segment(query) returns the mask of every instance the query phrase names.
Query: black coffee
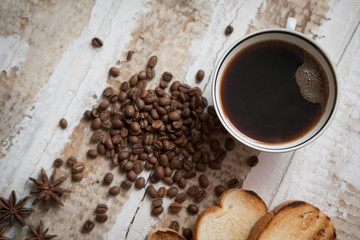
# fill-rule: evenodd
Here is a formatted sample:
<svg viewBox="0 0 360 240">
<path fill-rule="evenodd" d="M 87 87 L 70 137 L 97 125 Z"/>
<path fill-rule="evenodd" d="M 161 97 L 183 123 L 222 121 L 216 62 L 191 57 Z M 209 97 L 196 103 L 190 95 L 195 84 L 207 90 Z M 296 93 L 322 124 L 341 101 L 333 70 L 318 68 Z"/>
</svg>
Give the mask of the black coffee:
<svg viewBox="0 0 360 240">
<path fill-rule="evenodd" d="M 231 59 L 226 68 L 223 74 L 221 82 L 220 91 L 222 106 L 226 114 L 234 126 L 246 135 L 261 142 L 272 143 L 281 143 L 293 140 L 301 136 L 311 129 L 318 121 L 322 113 L 322 104 L 310 102 L 303 97 L 296 79 L 295 74 L 300 66 L 305 66 L 304 60 L 309 58 L 311 63 L 317 63 L 316 68 L 321 70 L 321 78 L 325 75 L 319 63 L 308 53 L 299 47 L 283 41 L 273 40 L 269 40 L 251 45 L 240 52 Z M 307 74 L 308 69 L 302 69 L 300 73 Z"/>
</svg>

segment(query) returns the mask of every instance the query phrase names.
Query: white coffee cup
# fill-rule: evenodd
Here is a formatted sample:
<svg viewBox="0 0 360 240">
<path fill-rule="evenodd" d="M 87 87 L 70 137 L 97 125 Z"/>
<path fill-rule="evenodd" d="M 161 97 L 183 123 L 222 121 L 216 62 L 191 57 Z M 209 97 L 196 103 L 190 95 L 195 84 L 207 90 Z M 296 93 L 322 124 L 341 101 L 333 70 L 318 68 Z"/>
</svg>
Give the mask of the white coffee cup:
<svg viewBox="0 0 360 240">
<path fill-rule="evenodd" d="M 228 132 L 239 141 L 248 146 L 262 151 L 273 152 L 285 152 L 295 150 L 304 146 L 312 142 L 322 134 L 326 130 L 333 119 L 339 103 L 339 99 L 340 89 L 337 74 L 333 64 L 324 50 L 315 42 L 301 33 L 295 31 L 296 21 L 294 18 L 289 18 L 285 28 L 269 28 L 251 33 L 238 40 L 227 49 L 220 59 L 215 69 L 212 79 L 212 96 L 216 112 L 221 122 Z M 291 43 L 305 50 L 313 55 L 323 68 L 327 77 L 329 85 L 329 93 L 326 106 L 320 119 L 310 130 L 298 138 L 290 141 L 275 143 L 267 143 L 252 138 L 242 132 L 234 126 L 226 114 L 223 107 L 223 103 L 221 99 L 220 86 L 223 74 L 227 65 L 235 55 L 250 45 L 267 40 L 279 40 Z"/>
</svg>

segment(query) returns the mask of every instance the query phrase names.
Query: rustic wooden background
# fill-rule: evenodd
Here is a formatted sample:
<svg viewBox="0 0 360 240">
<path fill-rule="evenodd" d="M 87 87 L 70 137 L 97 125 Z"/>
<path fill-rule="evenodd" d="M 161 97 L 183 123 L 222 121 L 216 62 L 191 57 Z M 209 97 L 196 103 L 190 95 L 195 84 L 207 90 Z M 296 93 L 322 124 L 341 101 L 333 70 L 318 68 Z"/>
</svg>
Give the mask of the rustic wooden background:
<svg viewBox="0 0 360 240">
<path fill-rule="evenodd" d="M 166 212 L 158 218 L 150 216 L 150 202 L 144 195 L 145 191 L 133 189 L 116 197 L 108 197 L 107 188 L 98 183 L 106 172 L 114 171 L 116 184 L 125 178 L 115 169 L 110 169 L 108 162 L 98 159 L 89 161 L 85 156 L 89 144 L 90 133 L 88 125 L 81 120 L 83 112 L 97 103 L 104 88 L 109 85 L 117 86 L 136 72 L 143 69 L 150 55 L 158 55 L 159 62 L 156 68 L 158 75 L 164 71 L 171 71 L 177 80 L 201 87 L 210 103 L 210 81 L 213 69 L 222 52 L 234 41 L 252 31 L 269 27 L 284 27 L 287 17 L 297 18 L 297 30 L 312 38 L 324 48 L 336 65 L 340 77 L 341 100 L 337 114 L 331 126 L 321 137 L 310 145 L 298 151 L 281 154 L 259 152 L 237 143 L 237 148 L 227 158 L 222 172 L 208 171 L 213 183 L 209 188 L 210 196 L 200 205 L 200 211 L 214 203 L 213 186 L 235 177 L 245 179 L 244 188 L 256 191 L 271 208 L 286 200 L 293 199 L 305 200 L 317 206 L 333 219 L 339 239 L 360 239 L 360 59 L 360 0 L 310 0 L 194 1 L 157 1 L 81 0 L 77 1 L 43 0 L 1 0 L 0 8 L 0 195 L 7 198 L 14 188 L 19 198 L 28 195 L 32 185 L 28 178 L 38 176 L 43 166 L 50 174 L 54 158 L 74 156 L 86 164 L 85 177 L 80 183 L 72 183 L 69 177 L 63 184 L 74 192 L 64 196 L 65 206 L 51 209 L 46 213 L 41 207 L 25 221 L 37 226 L 41 218 L 51 234 L 57 234 L 59 239 L 144 239 L 150 229 L 154 227 L 167 227 L 171 220 L 179 220 L 181 227 L 191 227 L 195 219 L 183 213 L 173 216 Z M 94 217 L 93 211 L 96 205 L 104 202 L 108 204 L 111 212 L 109 220 L 103 224 L 98 224 L 90 234 L 81 234 L 80 230 L 84 221 Z M 4 234 L 17 240 L 29 236 L 28 229 L 15 226 Z M 260 163 L 251 170 L 245 163 L 245 159 L 252 155 L 259 155 Z M 108 79 L 108 69 L 112 66 L 120 67 L 121 76 L 115 79 Z M 100 49 L 91 48 L 90 41 L 96 36 L 104 40 L 104 47 Z M 194 76 L 199 68 L 206 70 L 205 80 L 196 84 Z M 68 128 L 62 131 L 58 126 L 58 120 L 64 117 L 70 122 Z M 224 29 L 229 24 L 233 25 L 235 30 L 231 36 L 224 36 Z M 128 50 L 134 50 L 133 60 L 126 62 L 126 56 Z M 58 174 L 69 174 L 69 169 L 64 166 Z M 147 178 L 150 174 L 144 171 L 141 175 Z M 158 76 L 151 85 L 158 84 Z M 164 206 L 171 202 L 166 200 Z"/>
</svg>

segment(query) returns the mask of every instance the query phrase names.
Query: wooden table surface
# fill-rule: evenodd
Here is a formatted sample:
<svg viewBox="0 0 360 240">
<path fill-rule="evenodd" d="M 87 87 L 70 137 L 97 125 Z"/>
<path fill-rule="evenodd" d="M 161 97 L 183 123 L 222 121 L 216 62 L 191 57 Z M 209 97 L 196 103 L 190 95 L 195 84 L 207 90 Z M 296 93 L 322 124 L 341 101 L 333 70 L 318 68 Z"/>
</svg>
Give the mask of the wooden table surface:
<svg viewBox="0 0 360 240">
<path fill-rule="evenodd" d="M 325 133 L 313 143 L 295 152 L 272 154 L 253 150 L 237 142 L 235 151 L 228 154 L 221 171 L 207 170 L 211 180 L 209 196 L 200 206 L 201 211 L 215 202 L 214 186 L 235 177 L 245 180 L 243 188 L 257 192 L 264 200 L 270 209 L 287 200 L 296 199 L 310 202 L 330 216 L 335 225 L 338 239 L 360 239 L 360 27 L 360 0 L 289 0 L 184 1 L 94 0 L 65 1 L 55 0 L 1 0 L 0 7 L 0 195 L 7 199 L 13 189 L 19 197 L 28 196 L 33 184 L 27 178 L 38 177 L 42 167 L 50 174 L 52 170 L 53 160 L 58 157 L 65 159 L 73 155 L 86 166 L 85 177 L 80 183 L 73 183 L 70 176 L 61 186 L 72 189 L 72 193 L 63 196 L 64 207 L 56 207 L 46 211 L 35 205 L 36 212 L 26 219 L 27 223 L 37 226 L 42 219 L 51 234 L 57 234 L 59 239 L 144 239 L 150 229 L 156 227 L 167 227 L 172 220 L 179 220 L 181 227 L 192 227 L 196 216 L 189 216 L 183 211 L 178 215 L 169 215 L 166 210 L 160 217 L 150 217 L 151 202 L 145 195 L 145 190 L 132 189 L 115 197 L 108 197 L 108 188 L 101 184 L 104 174 L 111 170 L 115 176 L 114 184 L 119 184 L 125 177 L 116 169 L 110 168 L 108 162 L 102 159 L 90 160 L 86 159 L 86 152 L 93 145 L 89 143 L 91 132 L 87 123 L 81 119 L 85 110 L 90 109 L 99 102 L 103 89 L 110 85 L 117 87 L 121 82 L 129 79 L 132 74 L 141 71 L 151 55 L 158 55 L 157 76 L 149 86 L 157 86 L 161 72 L 170 71 L 176 80 L 200 87 L 211 104 L 210 81 L 215 65 L 224 50 L 237 39 L 252 31 L 269 27 L 284 27 L 287 17 L 297 18 L 297 30 L 312 38 L 325 49 L 336 66 L 340 78 L 341 100 L 335 119 Z M 79 231 L 86 219 L 94 219 L 94 208 L 99 203 L 107 203 L 109 207 L 109 220 L 102 224 L 98 224 L 90 234 L 83 234 Z M 16 224 L 4 234 L 15 239 L 23 239 L 29 236 L 29 230 Z M 251 169 L 244 162 L 251 155 L 259 155 L 259 164 Z M 107 77 L 110 66 L 116 66 L 120 69 L 121 75 L 115 79 Z M 95 35 L 104 41 L 103 48 L 95 49 L 89 43 Z M 197 84 L 194 77 L 198 69 L 205 69 L 205 79 Z M 66 118 L 69 124 L 65 131 L 59 128 L 58 123 L 60 118 Z M 224 29 L 229 24 L 234 25 L 234 32 L 229 36 L 225 36 Z M 58 176 L 71 173 L 64 165 L 58 172 Z M 126 55 L 129 50 L 135 51 L 131 61 L 126 61 Z M 149 172 L 144 171 L 140 174 L 148 180 Z M 165 210 L 171 201 L 166 198 L 164 202 Z M 26 206 L 30 206 L 33 196 Z"/>
</svg>

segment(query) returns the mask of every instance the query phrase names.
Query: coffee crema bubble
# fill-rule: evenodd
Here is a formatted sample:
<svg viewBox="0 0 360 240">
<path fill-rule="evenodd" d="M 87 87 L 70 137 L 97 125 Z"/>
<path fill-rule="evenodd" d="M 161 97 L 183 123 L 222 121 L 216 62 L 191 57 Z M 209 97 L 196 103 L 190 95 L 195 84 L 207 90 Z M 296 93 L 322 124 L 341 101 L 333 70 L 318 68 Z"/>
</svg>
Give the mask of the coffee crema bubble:
<svg viewBox="0 0 360 240">
<path fill-rule="evenodd" d="M 329 83 L 325 72 L 323 68 L 317 60 L 307 52 L 304 52 L 304 60 L 303 64 L 299 66 L 295 74 L 296 81 L 300 89 L 301 95 L 308 101 L 312 103 L 321 103 L 322 113 L 325 109 L 329 93 Z"/>
</svg>

